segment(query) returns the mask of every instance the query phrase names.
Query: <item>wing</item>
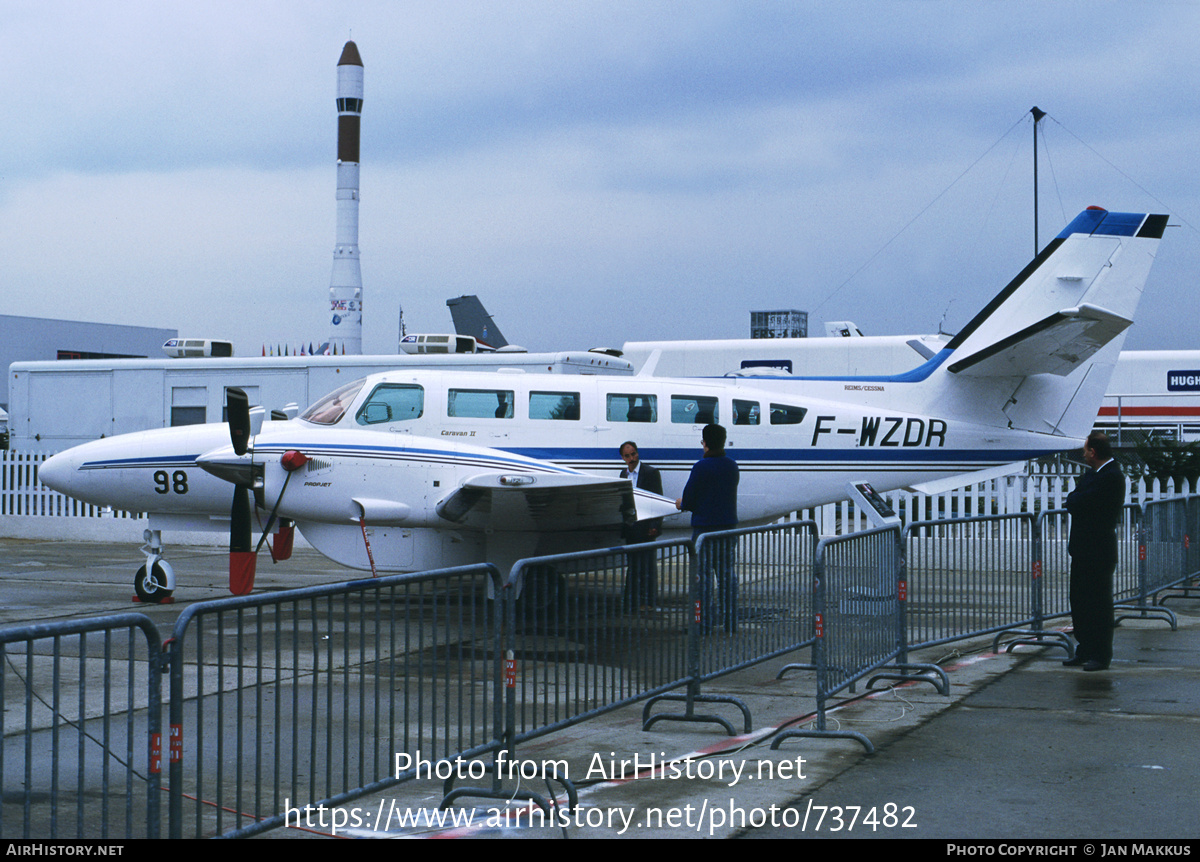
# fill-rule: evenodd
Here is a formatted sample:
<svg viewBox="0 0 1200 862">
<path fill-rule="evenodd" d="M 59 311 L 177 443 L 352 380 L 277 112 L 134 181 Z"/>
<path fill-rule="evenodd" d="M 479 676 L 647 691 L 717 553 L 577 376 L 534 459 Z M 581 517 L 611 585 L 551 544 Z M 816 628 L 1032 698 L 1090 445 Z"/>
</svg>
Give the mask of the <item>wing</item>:
<svg viewBox="0 0 1200 862">
<path fill-rule="evenodd" d="M 556 532 L 578 530 L 616 528 L 629 521 L 663 517 L 677 512 L 673 502 L 657 495 L 633 489 L 629 480 L 576 474 L 538 474 L 489 473 L 477 475 L 466 481 L 437 505 L 438 516 L 467 528 L 483 530 Z"/>
</svg>

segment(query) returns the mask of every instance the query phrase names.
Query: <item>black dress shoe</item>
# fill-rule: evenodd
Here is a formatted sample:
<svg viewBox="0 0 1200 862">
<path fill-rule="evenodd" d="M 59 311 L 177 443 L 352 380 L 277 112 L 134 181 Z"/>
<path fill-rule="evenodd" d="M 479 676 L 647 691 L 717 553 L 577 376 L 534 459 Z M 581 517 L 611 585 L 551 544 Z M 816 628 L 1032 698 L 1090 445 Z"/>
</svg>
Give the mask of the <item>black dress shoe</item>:
<svg viewBox="0 0 1200 862">
<path fill-rule="evenodd" d="M 1062 665 L 1066 667 L 1073 667 L 1082 666 L 1087 663 L 1087 659 L 1078 655 L 1073 658 L 1062 662 Z"/>
<path fill-rule="evenodd" d="M 1109 663 L 1096 660 L 1089 660 L 1084 664 L 1083 669 L 1086 672 L 1090 672 L 1107 670 L 1109 667 Z"/>
</svg>

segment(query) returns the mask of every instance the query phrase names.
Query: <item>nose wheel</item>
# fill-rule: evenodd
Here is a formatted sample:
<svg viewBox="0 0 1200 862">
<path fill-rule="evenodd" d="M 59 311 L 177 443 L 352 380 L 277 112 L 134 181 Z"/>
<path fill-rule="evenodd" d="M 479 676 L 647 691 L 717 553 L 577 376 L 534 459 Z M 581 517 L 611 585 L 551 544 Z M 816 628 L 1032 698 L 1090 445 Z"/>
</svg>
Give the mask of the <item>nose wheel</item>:
<svg viewBox="0 0 1200 862">
<path fill-rule="evenodd" d="M 175 584 L 173 569 L 162 557 L 163 551 L 161 540 L 161 532 L 157 530 L 145 530 L 144 537 L 146 545 L 141 549 L 146 556 L 146 563 L 139 568 L 134 578 L 134 588 L 139 602 L 155 604 L 166 602 L 172 595 Z"/>
<path fill-rule="evenodd" d="M 147 603 L 161 603 L 171 597 L 173 590 L 167 588 L 169 564 L 160 559 L 143 565 L 137 571 L 134 582 L 135 592 L 140 602 Z"/>
</svg>

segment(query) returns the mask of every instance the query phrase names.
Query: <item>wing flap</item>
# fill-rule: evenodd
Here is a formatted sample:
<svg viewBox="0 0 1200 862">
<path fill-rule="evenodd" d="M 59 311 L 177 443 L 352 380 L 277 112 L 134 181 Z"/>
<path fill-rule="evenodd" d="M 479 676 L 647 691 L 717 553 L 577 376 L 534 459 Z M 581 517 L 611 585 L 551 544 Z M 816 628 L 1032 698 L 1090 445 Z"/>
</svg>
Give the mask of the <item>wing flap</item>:
<svg viewBox="0 0 1200 862">
<path fill-rule="evenodd" d="M 469 529 L 496 531 L 525 531 L 554 532 L 616 528 L 629 521 L 660 517 L 676 513 L 674 503 L 664 497 L 633 489 L 630 480 L 577 474 L 486 473 L 475 476 L 465 481 L 436 506 L 441 518 Z"/>
</svg>

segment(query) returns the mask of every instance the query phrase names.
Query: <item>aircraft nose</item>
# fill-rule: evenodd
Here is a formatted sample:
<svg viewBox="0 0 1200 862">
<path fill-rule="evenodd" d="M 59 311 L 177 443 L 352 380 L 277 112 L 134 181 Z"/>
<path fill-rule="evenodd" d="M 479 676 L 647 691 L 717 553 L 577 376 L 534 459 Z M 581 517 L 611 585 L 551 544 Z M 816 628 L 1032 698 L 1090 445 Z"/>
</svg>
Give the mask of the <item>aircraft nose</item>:
<svg viewBox="0 0 1200 862">
<path fill-rule="evenodd" d="M 54 455 L 41 464 L 38 470 L 38 476 L 41 482 L 59 493 L 70 494 L 78 474 L 78 459 L 69 450 Z"/>
</svg>

